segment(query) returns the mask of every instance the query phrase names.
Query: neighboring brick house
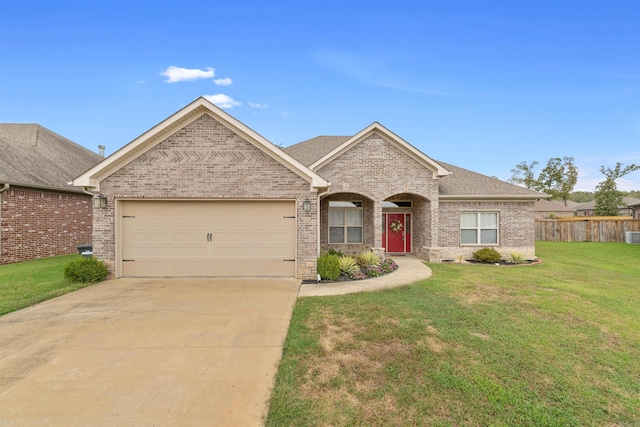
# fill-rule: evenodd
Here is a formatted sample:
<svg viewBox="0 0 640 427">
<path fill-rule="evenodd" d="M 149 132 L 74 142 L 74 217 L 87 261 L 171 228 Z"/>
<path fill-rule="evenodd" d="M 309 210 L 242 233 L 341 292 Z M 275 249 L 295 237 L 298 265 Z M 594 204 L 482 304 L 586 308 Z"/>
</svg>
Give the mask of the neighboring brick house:
<svg viewBox="0 0 640 427">
<path fill-rule="evenodd" d="M 467 258 L 480 247 L 493 246 L 506 257 L 515 251 L 530 259 L 534 258 L 534 202 L 545 195 L 431 159 L 376 122 L 352 137 L 318 137 L 282 150 L 205 99 L 200 97 L 74 180 L 74 184 L 104 199 L 105 206 L 94 209 L 94 254 L 109 263 L 116 276 L 294 276 L 307 279 L 316 278 L 316 260 L 321 248 L 335 248 L 347 253 L 368 250 L 397 254 L 410 253 L 431 261 Z"/>
<path fill-rule="evenodd" d="M 534 206 L 535 218 L 538 219 L 544 219 L 564 217 L 572 217 L 576 215 L 576 208 L 579 204 L 579 203 L 569 200 L 565 202 L 560 200 L 545 200 L 541 199 L 536 202 Z"/>
<path fill-rule="evenodd" d="M 37 124 L 0 124 L 0 264 L 5 264 L 77 252 L 76 246 L 91 243 L 92 217 L 91 196 L 67 183 L 74 177 L 101 161 L 102 157 Z"/>
</svg>

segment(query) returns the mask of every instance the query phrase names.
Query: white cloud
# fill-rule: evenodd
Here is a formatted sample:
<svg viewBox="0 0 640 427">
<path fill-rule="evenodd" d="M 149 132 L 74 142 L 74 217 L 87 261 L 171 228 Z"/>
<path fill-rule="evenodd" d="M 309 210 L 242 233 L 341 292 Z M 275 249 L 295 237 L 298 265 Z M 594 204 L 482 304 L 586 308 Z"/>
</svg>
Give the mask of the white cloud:
<svg viewBox="0 0 640 427">
<path fill-rule="evenodd" d="M 259 109 L 263 109 L 268 108 L 268 104 L 262 104 L 256 103 L 249 101 L 248 104 L 250 107 Z"/>
<path fill-rule="evenodd" d="M 214 79 L 214 84 L 218 86 L 228 86 L 232 84 L 232 79 L 227 77 L 228 78 Z"/>
<path fill-rule="evenodd" d="M 204 95 L 204 98 L 208 100 L 216 105 L 221 108 L 231 108 L 242 105 L 242 103 L 235 100 L 227 95 L 223 94 L 217 94 L 213 95 Z"/>
<path fill-rule="evenodd" d="M 210 78 L 214 77 L 215 73 L 215 69 L 208 67 L 204 70 L 196 69 L 190 69 L 172 66 L 170 66 L 163 72 L 159 74 L 166 77 L 167 77 L 166 83 L 174 83 L 176 82 L 193 80 L 205 78 Z"/>
</svg>

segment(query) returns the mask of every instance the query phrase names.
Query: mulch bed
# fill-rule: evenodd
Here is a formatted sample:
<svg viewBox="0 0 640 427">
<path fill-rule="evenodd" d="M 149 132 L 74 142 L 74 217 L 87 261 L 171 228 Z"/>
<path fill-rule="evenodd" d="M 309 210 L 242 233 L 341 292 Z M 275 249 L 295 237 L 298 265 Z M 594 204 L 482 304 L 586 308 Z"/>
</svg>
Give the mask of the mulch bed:
<svg viewBox="0 0 640 427">
<path fill-rule="evenodd" d="M 335 280 L 323 280 L 319 281 L 313 280 L 303 280 L 301 284 L 325 284 L 332 283 L 347 282 L 358 281 L 358 282 L 379 277 L 382 277 L 395 271 L 399 268 L 392 259 L 390 259 L 395 267 L 391 272 L 371 277 L 367 276 L 364 278 L 355 280 L 344 274 L 342 274 Z M 366 275 L 367 268 L 364 267 L 360 269 Z"/>
</svg>

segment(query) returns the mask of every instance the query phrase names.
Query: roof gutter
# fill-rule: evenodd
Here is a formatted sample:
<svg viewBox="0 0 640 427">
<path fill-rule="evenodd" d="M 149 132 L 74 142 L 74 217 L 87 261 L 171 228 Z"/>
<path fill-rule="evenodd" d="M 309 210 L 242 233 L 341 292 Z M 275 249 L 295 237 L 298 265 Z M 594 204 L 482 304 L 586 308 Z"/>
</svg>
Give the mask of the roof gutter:
<svg viewBox="0 0 640 427">
<path fill-rule="evenodd" d="M 478 200 L 538 200 L 547 196 L 543 194 L 535 195 L 520 195 L 506 194 L 484 195 L 476 195 L 468 194 L 466 195 L 440 195 L 439 198 L 441 200 L 457 200 L 461 201 Z"/>
<path fill-rule="evenodd" d="M 88 188 L 90 188 L 86 186 L 83 186 L 79 188 L 83 191 L 83 193 L 93 196 L 91 197 L 97 196 L 95 195 L 100 193 L 98 193 L 92 192 L 86 189 Z"/>
<path fill-rule="evenodd" d="M 3 187 L 1 188 L 0 189 L 0 193 L 2 193 L 6 191 L 10 188 L 10 184 L 8 183 L 4 183 Z"/>
</svg>

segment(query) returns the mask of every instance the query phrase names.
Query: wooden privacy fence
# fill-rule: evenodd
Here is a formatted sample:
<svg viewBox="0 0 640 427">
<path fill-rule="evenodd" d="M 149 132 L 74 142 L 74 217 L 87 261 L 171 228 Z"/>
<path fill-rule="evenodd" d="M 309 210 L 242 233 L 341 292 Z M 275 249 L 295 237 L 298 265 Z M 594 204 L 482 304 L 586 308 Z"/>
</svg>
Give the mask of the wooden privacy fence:
<svg viewBox="0 0 640 427">
<path fill-rule="evenodd" d="M 573 217 L 569 218 L 549 219 L 535 219 L 535 239 L 542 241 L 557 241 L 566 242 L 577 241 L 606 242 L 625 242 L 625 233 L 628 231 L 640 231 L 640 220 L 636 220 L 628 218 L 612 217 Z"/>
</svg>

